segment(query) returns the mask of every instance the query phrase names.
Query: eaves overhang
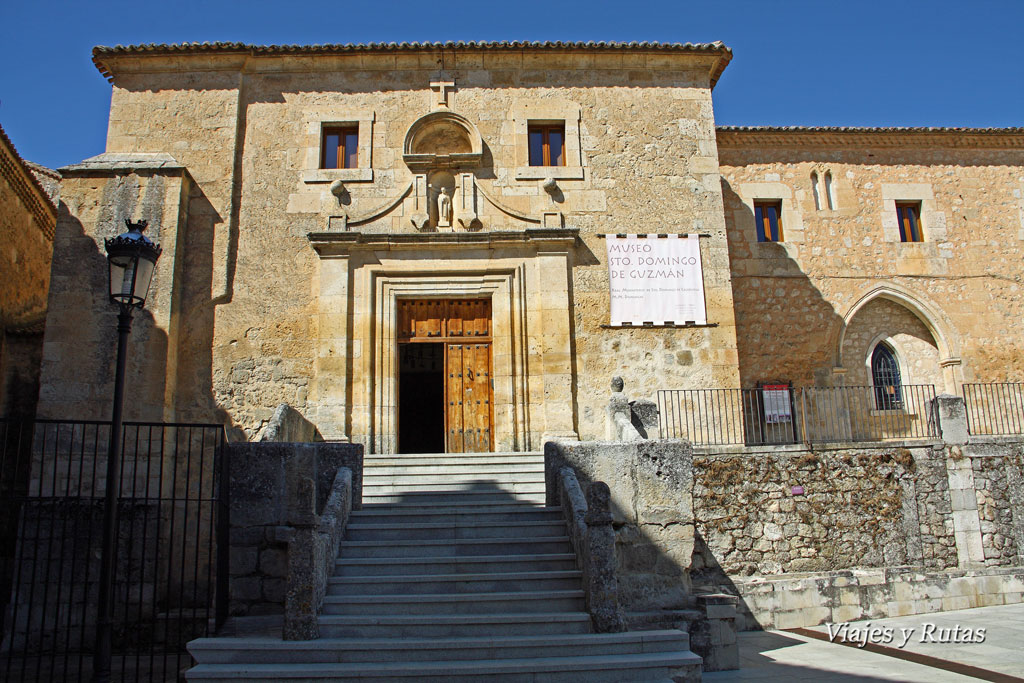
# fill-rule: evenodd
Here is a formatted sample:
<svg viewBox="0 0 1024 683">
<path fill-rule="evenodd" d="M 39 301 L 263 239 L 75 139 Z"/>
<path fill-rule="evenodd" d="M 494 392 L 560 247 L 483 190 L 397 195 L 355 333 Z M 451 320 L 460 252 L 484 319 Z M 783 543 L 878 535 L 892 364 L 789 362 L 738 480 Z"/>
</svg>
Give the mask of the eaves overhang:
<svg viewBox="0 0 1024 683">
<path fill-rule="evenodd" d="M 111 64 L 112 58 L 127 56 L 147 57 L 164 56 L 233 56 L 243 58 L 251 56 L 318 56 L 352 54 L 374 54 L 458 51 L 467 52 L 481 51 L 494 52 L 621 52 L 704 55 L 717 57 L 710 71 L 710 84 L 713 88 L 732 57 L 732 50 L 720 41 L 705 43 L 668 43 L 645 41 L 624 42 L 566 41 L 447 41 L 443 42 L 375 42 L 360 44 L 288 45 L 258 45 L 236 42 L 228 42 L 99 46 L 93 48 L 92 59 L 98 70 L 109 82 L 114 80 L 114 70 Z"/>
</svg>

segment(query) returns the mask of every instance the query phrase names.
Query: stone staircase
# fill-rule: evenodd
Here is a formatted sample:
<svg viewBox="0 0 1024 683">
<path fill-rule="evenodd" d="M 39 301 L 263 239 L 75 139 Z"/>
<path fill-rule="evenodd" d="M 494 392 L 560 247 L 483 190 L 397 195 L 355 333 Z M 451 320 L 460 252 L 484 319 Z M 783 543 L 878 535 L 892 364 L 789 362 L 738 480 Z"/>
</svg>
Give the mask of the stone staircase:
<svg viewBox="0 0 1024 683">
<path fill-rule="evenodd" d="M 210 638 L 193 641 L 188 648 L 198 664 L 186 674 L 190 681 L 447 681 L 582 682 L 700 680 L 700 659 L 689 651 L 688 634 L 677 630 L 594 634 L 585 607 L 581 578 L 560 509 L 544 507 L 543 455 L 536 453 L 372 455 L 365 458 L 363 509 L 352 514 L 320 618 L 321 639 L 310 641 L 285 641 L 271 635 Z"/>
</svg>

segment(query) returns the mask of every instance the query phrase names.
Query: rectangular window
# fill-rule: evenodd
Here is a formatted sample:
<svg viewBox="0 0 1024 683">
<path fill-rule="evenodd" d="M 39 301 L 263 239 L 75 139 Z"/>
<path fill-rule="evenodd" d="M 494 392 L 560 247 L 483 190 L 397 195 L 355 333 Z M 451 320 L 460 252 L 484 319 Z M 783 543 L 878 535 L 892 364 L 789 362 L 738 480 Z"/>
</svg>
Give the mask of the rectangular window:
<svg viewBox="0 0 1024 683">
<path fill-rule="evenodd" d="M 897 202 L 896 207 L 899 224 L 901 242 L 923 242 L 923 236 L 920 221 L 920 202 Z"/>
<path fill-rule="evenodd" d="M 325 128 L 323 134 L 322 157 L 321 169 L 353 169 L 358 167 L 358 126 L 346 127 Z"/>
<path fill-rule="evenodd" d="M 781 200 L 754 200 L 757 235 L 759 242 L 781 242 L 783 238 L 781 216 Z"/>
<path fill-rule="evenodd" d="M 529 166 L 565 166 L 565 128 L 564 124 L 528 125 L 529 161 Z"/>
</svg>

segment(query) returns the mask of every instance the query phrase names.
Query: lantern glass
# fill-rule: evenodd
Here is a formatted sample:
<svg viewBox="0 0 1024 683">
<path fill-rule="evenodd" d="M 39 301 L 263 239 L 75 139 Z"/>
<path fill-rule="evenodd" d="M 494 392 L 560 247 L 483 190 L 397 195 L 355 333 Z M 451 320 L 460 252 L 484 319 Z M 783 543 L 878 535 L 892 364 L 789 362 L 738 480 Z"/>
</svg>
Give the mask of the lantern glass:
<svg viewBox="0 0 1024 683">
<path fill-rule="evenodd" d="M 125 306 L 143 306 L 147 297 L 156 263 L 161 251 L 159 246 L 155 245 L 141 234 L 145 227 L 145 222 L 134 224 L 128 222 L 129 231 L 115 239 L 107 241 L 109 273 L 109 292 L 111 300 Z"/>
</svg>

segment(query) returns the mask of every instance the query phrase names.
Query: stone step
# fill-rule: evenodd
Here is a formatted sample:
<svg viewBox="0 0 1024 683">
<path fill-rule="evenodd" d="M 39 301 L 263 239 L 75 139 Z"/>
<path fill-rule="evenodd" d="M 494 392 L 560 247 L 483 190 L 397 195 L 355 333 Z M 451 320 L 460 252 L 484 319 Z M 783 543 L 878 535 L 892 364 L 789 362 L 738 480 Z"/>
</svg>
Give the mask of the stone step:
<svg viewBox="0 0 1024 683">
<path fill-rule="evenodd" d="M 416 468 L 422 466 L 493 466 L 514 465 L 537 466 L 543 467 L 544 459 L 542 455 L 510 455 L 473 454 L 452 457 L 424 456 L 417 455 L 397 456 L 388 455 L 380 456 L 364 456 L 364 468 L 389 467 L 401 467 Z"/>
<path fill-rule="evenodd" d="M 689 652 L 656 653 L 507 659 L 428 662 L 370 663 L 246 664 L 201 664 L 186 673 L 186 680 L 207 681 L 249 681 L 272 680 L 294 683 L 316 683 L 339 680 L 378 681 L 414 680 L 418 683 L 445 683 L 449 681 L 485 681 L 500 683 L 599 683 L 648 682 L 670 680 L 700 680 L 700 658 Z"/>
<path fill-rule="evenodd" d="M 461 453 L 457 452 L 441 453 L 373 454 L 364 455 L 364 462 L 379 459 L 392 459 L 406 461 L 413 461 L 417 459 L 431 459 L 437 461 L 460 460 L 470 458 L 501 458 L 510 459 L 531 458 L 543 460 L 543 451 L 527 451 L 523 452 L 513 451 L 494 451 L 492 452 L 471 452 Z"/>
<path fill-rule="evenodd" d="M 491 523 L 475 523 L 465 519 L 456 522 L 376 524 L 350 523 L 347 528 L 342 548 L 347 547 L 350 542 L 360 541 L 415 540 L 428 540 L 433 541 L 467 539 L 488 539 L 507 538 L 520 540 L 538 537 L 552 537 L 564 534 L 566 526 L 562 520 L 515 521 Z"/>
<path fill-rule="evenodd" d="M 425 507 L 411 511 L 406 509 L 382 509 L 378 507 L 352 512 L 349 524 L 386 524 L 409 523 L 437 524 L 448 523 L 463 525 L 474 522 L 489 524 L 519 521 L 546 520 L 557 521 L 563 520 L 561 507 L 538 507 L 518 505 L 475 506 L 464 508 L 451 506 L 430 508 Z"/>
<path fill-rule="evenodd" d="M 435 541 L 421 540 L 365 541 L 343 541 L 341 548 L 341 558 L 391 558 L 414 557 L 447 557 L 541 553 L 573 553 L 569 538 L 565 536 L 550 537 L 523 539 L 494 538 L 486 539 L 458 539 Z"/>
<path fill-rule="evenodd" d="M 547 634 L 588 633 L 592 630 L 589 614 L 581 612 L 548 612 L 446 615 L 323 615 L 319 617 L 321 637 L 402 638 L 419 638 Z"/>
<path fill-rule="evenodd" d="M 359 512 L 382 511 L 407 512 L 421 512 L 454 511 L 467 513 L 495 511 L 534 510 L 551 509 L 546 507 L 543 500 L 539 503 L 516 498 L 511 500 L 486 500 L 474 502 L 470 499 L 460 502 L 453 503 L 446 501 L 382 502 L 368 503 L 364 502 Z M 454 496 L 467 494 L 448 494 Z"/>
<path fill-rule="evenodd" d="M 537 553 L 514 555 L 499 554 L 475 556 L 467 555 L 456 557 L 434 557 L 415 556 L 399 558 L 354 558 L 344 555 L 336 561 L 335 577 L 392 577 L 460 574 L 483 574 L 517 572 L 562 571 L 576 570 L 576 554 L 569 552 L 558 553 Z"/>
<path fill-rule="evenodd" d="M 578 612 L 585 609 L 583 590 L 496 593 L 487 592 L 481 593 L 405 595 L 329 595 L 325 597 L 322 610 L 323 615 L 373 616 L 378 615 L 455 615 L 488 614 L 508 612 L 529 613 L 547 613 L 555 611 Z"/>
<path fill-rule="evenodd" d="M 506 497 L 520 493 L 543 494 L 545 490 L 545 483 L 542 476 L 530 474 L 531 480 L 500 482 L 485 479 L 477 480 L 467 479 L 463 481 L 441 477 L 431 480 L 424 479 L 405 482 L 379 482 L 363 479 L 363 496 L 386 495 L 418 493 L 431 494 L 461 492 L 489 495 L 493 498 Z"/>
<path fill-rule="evenodd" d="M 555 590 L 572 590 L 580 588 L 582 576 L 580 570 L 564 570 L 560 571 L 512 572 L 407 575 L 395 577 L 377 576 L 336 576 L 329 579 L 327 595 L 413 595 L 438 593 L 445 594 Z"/>
<path fill-rule="evenodd" d="M 569 652 L 576 656 L 678 652 L 689 650 L 688 633 L 675 630 L 607 634 L 563 634 L 425 639 L 375 639 L 355 638 L 347 639 L 325 638 L 309 641 L 283 641 L 279 638 L 204 638 L 189 643 L 188 650 L 199 664 L 333 663 L 412 661 L 483 660 L 559 656 Z"/>
<path fill-rule="evenodd" d="M 437 466 L 438 471 L 426 471 L 422 468 L 413 468 L 401 467 L 389 468 L 381 467 L 377 468 L 371 467 L 364 468 L 363 481 L 389 482 L 394 481 L 446 481 L 452 478 L 460 480 L 501 482 L 506 481 L 535 480 L 544 478 L 544 466 L 515 467 L 467 466 L 463 467 L 453 466 Z"/>
<path fill-rule="evenodd" d="M 513 493 L 497 489 L 479 490 L 425 490 L 404 490 L 399 492 L 381 489 L 370 491 L 363 489 L 363 508 L 383 504 L 398 504 L 421 505 L 425 503 L 438 503 L 454 506 L 488 504 L 507 505 L 517 503 L 543 505 L 545 501 L 543 486 L 529 485 L 541 490 Z"/>
<path fill-rule="evenodd" d="M 425 462 L 421 463 L 388 465 L 374 463 L 364 464 L 363 477 L 387 477 L 400 475 L 413 476 L 435 476 L 451 474 L 466 475 L 500 475 L 530 473 L 539 473 L 543 475 L 545 465 L 541 462 L 511 463 L 498 462 L 477 464 L 471 463 L 435 463 Z"/>
</svg>

